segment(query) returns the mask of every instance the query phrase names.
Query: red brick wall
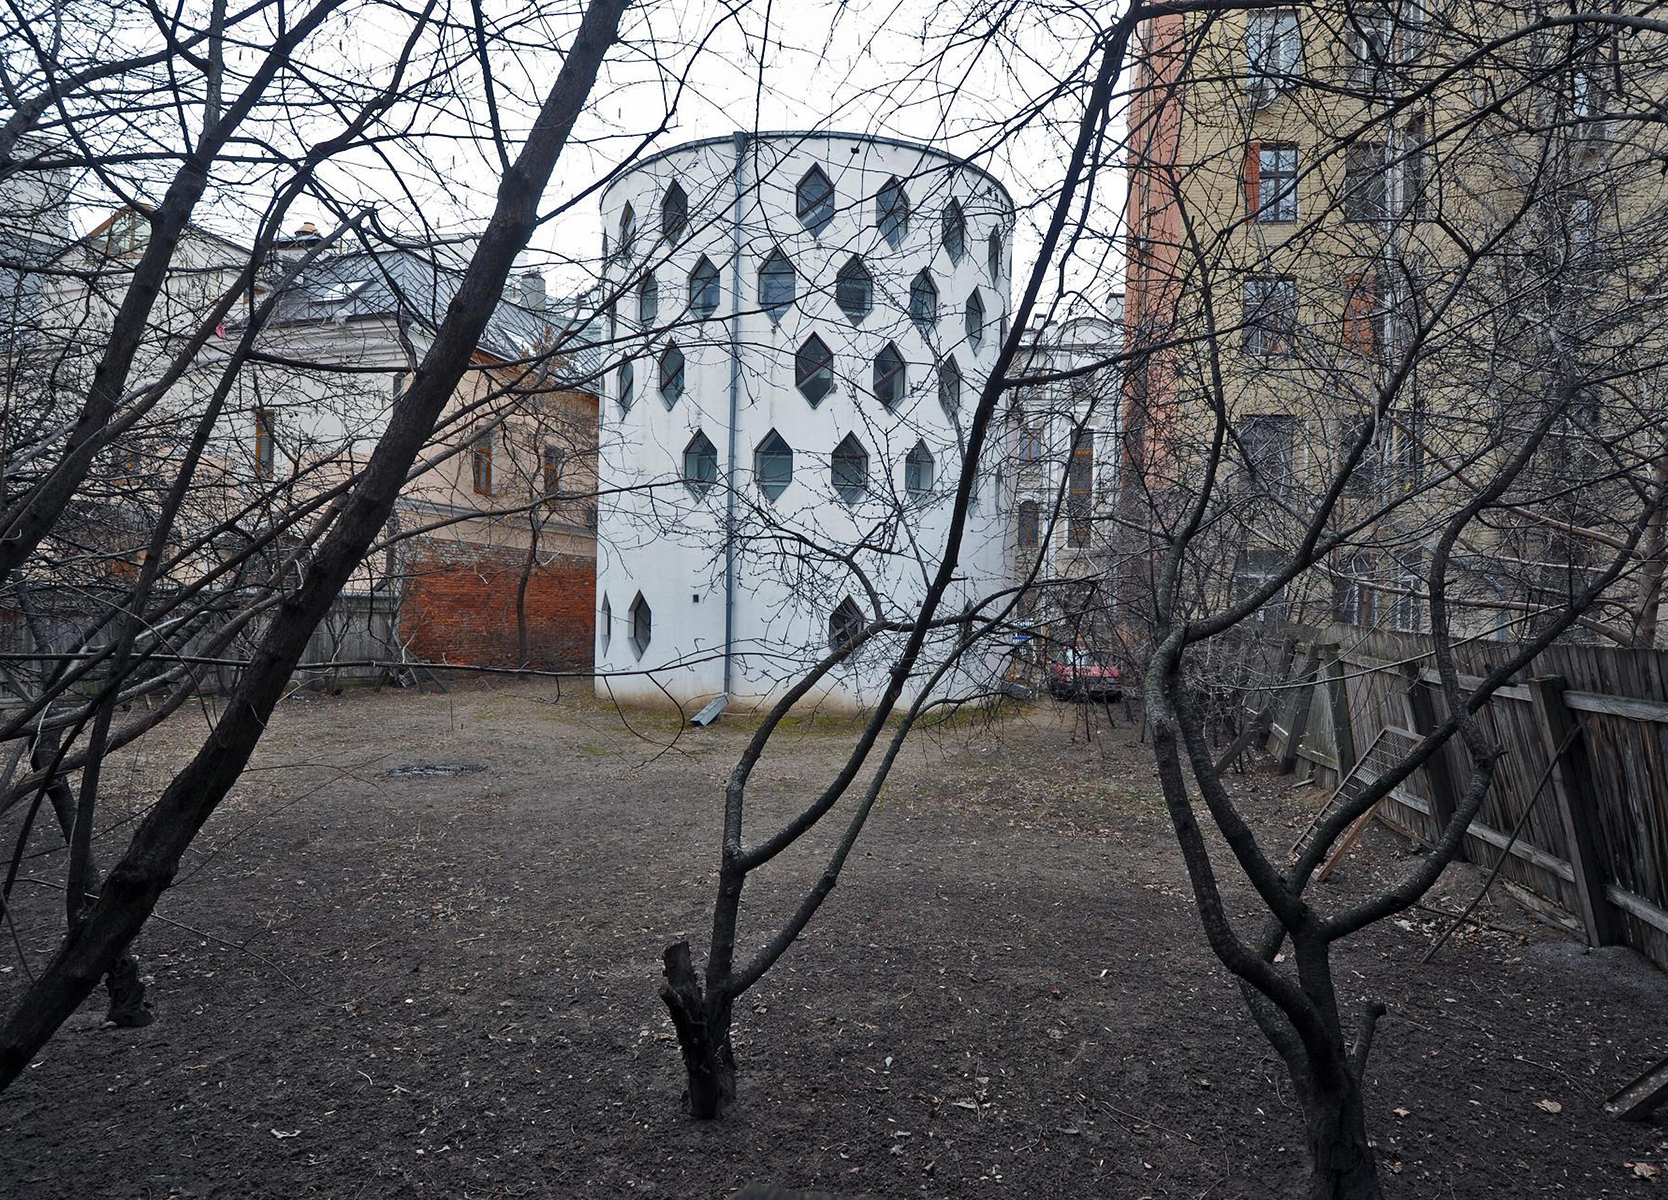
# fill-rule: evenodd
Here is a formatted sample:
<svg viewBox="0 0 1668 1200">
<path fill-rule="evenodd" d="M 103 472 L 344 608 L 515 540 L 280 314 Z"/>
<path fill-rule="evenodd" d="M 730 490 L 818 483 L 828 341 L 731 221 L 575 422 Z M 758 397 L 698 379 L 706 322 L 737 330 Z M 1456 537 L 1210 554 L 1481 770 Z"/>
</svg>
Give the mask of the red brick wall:
<svg viewBox="0 0 1668 1200">
<path fill-rule="evenodd" d="M 438 538 L 412 540 L 405 559 L 405 593 L 400 612 L 400 632 L 414 658 L 485 666 L 517 666 L 516 595 L 525 559 L 523 551 Z M 588 670 L 593 666 L 595 607 L 595 561 L 584 556 L 541 556 L 545 561 L 534 566 L 526 594 L 529 667 Z"/>
</svg>

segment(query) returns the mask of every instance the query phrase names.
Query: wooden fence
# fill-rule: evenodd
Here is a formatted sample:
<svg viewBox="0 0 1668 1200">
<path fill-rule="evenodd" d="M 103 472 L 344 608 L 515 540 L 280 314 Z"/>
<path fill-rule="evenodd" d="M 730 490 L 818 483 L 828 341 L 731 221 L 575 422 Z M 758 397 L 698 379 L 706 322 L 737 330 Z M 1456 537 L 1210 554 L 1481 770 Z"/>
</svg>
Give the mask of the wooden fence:
<svg viewBox="0 0 1668 1200">
<path fill-rule="evenodd" d="M 366 661 L 397 662 L 404 659 L 398 635 L 398 605 L 390 596 L 343 592 L 311 636 L 294 680 L 299 683 L 348 679 L 381 679 L 389 672 L 386 667 L 361 665 Z M 84 653 L 100 650 L 109 643 L 106 636 L 83 645 L 82 632 L 93 624 L 93 616 L 84 606 L 67 604 L 51 611 L 51 619 L 44 622 L 47 645 L 38 645 L 30 627 L 16 614 L 0 622 L 0 652 L 16 656 L 74 651 Z M 197 673 L 199 690 L 208 693 L 230 693 L 242 669 L 233 662 L 248 660 L 265 631 L 265 621 L 256 621 L 224 648 L 213 649 L 212 627 L 198 628 L 170 651 L 187 658 L 208 654 L 224 663 L 205 662 Z M 14 692 L 6 675 L 0 671 L 0 708 L 22 702 L 25 697 Z M 93 670 L 78 691 L 87 695 L 103 684 L 108 672 Z M 162 657 L 150 671 L 166 670 L 174 660 Z M 361 664 L 335 667 L 333 663 Z"/>
<path fill-rule="evenodd" d="M 1500 877 L 1556 907 L 1593 945 L 1628 944 L 1668 969 L 1668 652 L 1558 644 L 1498 691 L 1478 715 L 1483 731 L 1503 750 L 1493 784 L 1463 844 L 1465 857 L 1491 867 L 1510 846 Z M 1448 718 L 1426 637 L 1340 626 L 1298 630 L 1268 642 L 1263 677 L 1289 681 L 1276 695 L 1267 746 L 1281 770 L 1310 772 L 1328 794 L 1384 731 L 1422 734 Z M 1378 808 L 1378 820 L 1427 843 L 1452 813 L 1469 773 L 1457 736 Z M 1506 657 L 1503 643 L 1475 642 L 1455 649 L 1462 682 L 1472 684 Z M 1574 736 L 1537 799 L 1533 796 L 1549 760 L 1573 729 Z"/>
</svg>

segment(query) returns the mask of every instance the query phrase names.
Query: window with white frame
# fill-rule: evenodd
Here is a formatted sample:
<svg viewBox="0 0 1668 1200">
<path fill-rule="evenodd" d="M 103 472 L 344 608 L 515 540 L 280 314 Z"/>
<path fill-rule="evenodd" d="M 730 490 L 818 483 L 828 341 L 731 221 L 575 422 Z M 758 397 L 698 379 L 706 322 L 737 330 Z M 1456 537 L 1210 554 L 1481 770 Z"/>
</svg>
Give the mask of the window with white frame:
<svg viewBox="0 0 1668 1200">
<path fill-rule="evenodd" d="M 1272 583 L 1279 575 L 1284 564 L 1282 551 L 1265 547 L 1244 547 L 1236 565 L 1234 580 L 1234 603 L 1239 604 L 1249 601 Z M 1262 602 L 1255 612 L 1255 619 L 1284 623 L 1288 615 L 1287 586 L 1282 585 Z"/>
<path fill-rule="evenodd" d="M 1251 11 L 1247 15 L 1247 87 L 1261 97 L 1268 98 L 1292 85 L 1300 71 L 1302 50 L 1301 31 L 1297 10 L 1292 8 Z"/>
<path fill-rule="evenodd" d="M 1265 357 L 1289 357 L 1294 352 L 1297 329 L 1297 295 L 1295 278 L 1291 276 L 1259 276 L 1249 277 L 1244 284 L 1243 346 L 1248 354 Z"/>
<path fill-rule="evenodd" d="M 1298 195 L 1298 148 L 1289 144 L 1262 143 L 1258 148 L 1259 182 L 1255 219 L 1261 223 L 1289 223 L 1297 221 L 1299 216 Z"/>
</svg>

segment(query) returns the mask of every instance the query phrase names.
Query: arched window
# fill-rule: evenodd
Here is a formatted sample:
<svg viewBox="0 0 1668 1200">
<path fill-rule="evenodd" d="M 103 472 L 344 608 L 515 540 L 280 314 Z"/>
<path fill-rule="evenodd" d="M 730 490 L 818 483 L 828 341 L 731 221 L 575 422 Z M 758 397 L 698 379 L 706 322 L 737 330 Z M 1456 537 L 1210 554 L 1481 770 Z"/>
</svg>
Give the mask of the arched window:
<svg viewBox="0 0 1668 1200">
<path fill-rule="evenodd" d="M 634 367 L 632 362 L 628 360 L 619 367 L 617 373 L 617 394 L 618 402 L 622 410 L 628 412 L 634 403 Z"/>
<path fill-rule="evenodd" d="M 911 284 L 909 302 L 909 316 L 923 332 L 936 326 L 938 318 L 938 290 L 928 270 L 924 269 L 915 276 Z"/>
<path fill-rule="evenodd" d="M 489 495 L 493 493 L 493 469 L 494 435 L 490 430 L 479 435 L 471 445 L 472 490 L 477 494 Z"/>
<path fill-rule="evenodd" d="M 1034 500 L 1025 500 L 1018 505 L 1018 543 L 1021 548 L 1033 548 L 1037 546 L 1039 538 L 1040 514 L 1038 502 Z"/>
<path fill-rule="evenodd" d="M 952 262 L 959 263 L 965 253 L 966 245 L 967 224 L 962 208 L 956 200 L 952 199 L 943 210 L 941 225 L 941 241 Z"/>
<path fill-rule="evenodd" d="M 681 239 L 687 226 L 688 218 L 688 203 L 687 194 L 680 184 L 674 181 L 667 188 L 663 195 L 661 203 L 661 230 L 663 238 L 669 243 L 675 243 Z"/>
<path fill-rule="evenodd" d="M 918 441 L 905 457 L 905 488 L 907 495 L 913 498 L 923 497 L 931 493 L 934 481 L 935 467 L 933 456 L 924 443 Z"/>
<path fill-rule="evenodd" d="M 1001 269 L 1003 256 L 1003 244 L 999 231 L 993 229 L 989 235 L 987 242 L 987 267 L 989 275 L 993 283 L 1000 282 Z"/>
<path fill-rule="evenodd" d="M 873 279 L 859 256 L 853 255 L 840 270 L 836 277 L 836 302 L 854 325 L 860 323 L 873 309 Z"/>
<path fill-rule="evenodd" d="M 851 598 L 847 596 L 831 613 L 829 621 L 829 648 L 835 652 L 848 645 L 861 635 L 866 625 L 865 619 L 862 612 Z"/>
<path fill-rule="evenodd" d="M 652 610 L 640 591 L 636 596 L 629 610 L 630 626 L 630 642 L 635 655 L 640 658 L 649 646 L 652 636 Z"/>
<path fill-rule="evenodd" d="M 833 355 L 828 346 L 816 335 L 812 335 L 801 346 L 796 354 L 796 385 L 813 407 L 817 406 L 833 388 Z"/>
<path fill-rule="evenodd" d="M 888 343 L 879 353 L 874 361 L 873 380 L 873 390 L 876 398 L 885 408 L 892 409 L 902 400 L 906 385 L 906 372 L 904 360 L 894 344 Z"/>
<path fill-rule="evenodd" d="M 601 604 L 598 621 L 598 638 L 601 650 L 605 655 L 609 648 L 611 640 L 611 603 L 605 594 Z"/>
<path fill-rule="evenodd" d="M 655 275 L 651 272 L 644 275 L 638 286 L 639 323 L 646 328 L 651 327 L 658 318 L 658 283 Z"/>
<path fill-rule="evenodd" d="M 838 496 L 848 504 L 854 504 L 863 499 L 868 487 L 869 461 L 868 452 L 854 434 L 848 434 L 836 447 L 831 457 L 831 476 L 833 486 Z"/>
<path fill-rule="evenodd" d="M 754 458 L 754 470 L 758 486 L 767 499 L 774 501 L 784 493 L 793 478 L 793 451 L 775 430 L 771 430 L 756 448 Z"/>
<path fill-rule="evenodd" d="M 719 273 L 717 267 L 704 254 L 692 270 L 689 277 L 688 300 L 690 311 L 698 318 L 710 317 L 718 308 L 720 297 Z"/>
<path fill-rule="evenodd" d="M 636 219 L 633 207 L 628 201 L 622 211 L 619 225 L 618 254 L 622 260 L 628 260 L 635 254 L 636 228 Z"/>
<path fill-rule="evenodd" d="M 986 311 L 979 291 L 976 287 L 967 301 L 965 311 L 965 329 L 967 340 L 974 350 L 980 350 L 984 338 Z"/>
<path fill-rule="evenodd" d="M 718 463 L 716 446 L 698 429 L 686 445 L 683 454 L 683 480 L 697 498 L 704 497 L 718 481 Z"/>
<path fill-rule="evenodd" d="M 944 359 L 938 366 L 938 391 L 940 404 L 946 414 L 953 417 L 958 413 L 961 401 L 962 385 L 962 376 L 953 357 Z"/>
<path fill-rule="evenodd" d="M 796 189 L 796 213 L 802 225 L 814 235 L 819 235 L 833 219 L 835 202 L 834 186 L 820 167 L 813 165 L 800 180 Z"/>
<path fill-rule="evenodd" d="M 659 371 L 658 390 L 663 402 L 668 410 L 672 409 L 685 391 L 685 356 L 679 347 L 674 343 L 668 345 L 659 358 Z"/>
<path fill-rule="evenodd" d="M 877 195 L 876 210 L 876 225 L 887 242 L 894 248 L 899 247 L 907 235 L 910 212 L 909 200 L 902 184 L 896 177 L 891 177 L 882 187 Z"/>
<path fill-rule="evenodd" d="M 760 305 L 771 322 L 777 324 L 796 298 L 796 276 L 792 264 L 778 247 L 769 255 L 760 266 L 758 274 L 758 293 Z"/>
</svg>

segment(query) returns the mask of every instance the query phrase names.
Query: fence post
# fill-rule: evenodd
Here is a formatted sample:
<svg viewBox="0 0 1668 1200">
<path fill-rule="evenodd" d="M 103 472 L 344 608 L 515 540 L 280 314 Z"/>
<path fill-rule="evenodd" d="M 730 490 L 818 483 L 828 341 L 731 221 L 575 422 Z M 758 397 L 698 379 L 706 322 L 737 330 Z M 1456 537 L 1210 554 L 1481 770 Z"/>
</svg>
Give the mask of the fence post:
<svg viewBox="0 0 1668 1200">
<path fill-rule="evenodd" d="M 1316 670 L 1321 658 L 1323 648 L 1318 643 L 1310 645 L 1301 669 L 1293 678 L 1296 686 L 1293 712 L 1288 724 L 1288 735 L 1278 763 L 1279 774 L 1289 773 L 1295 768 L 1300 745 L 1306 732 L 1312 703 Z"/>
<path fill-rule="evenodd" d="M 1431 815 L 1436 827 L 1434 841 L 1455 815 L 1458 794 L 1451 767 L 1449 744 L 1445 743 L 1427 761 L 1424 769 L 1430 792 Z M 1402 673 L 1405 681 L 1404 695 L 1410 730 L 1422 739 L 1428 736 L 1438 727 L 1430 687 L 1421 680 L 1419 661 L 1404 666 Z M 1463 837 L 1456 858 L 1462 860 L 1468 858 Z"/>
<path fill-rule="evenodd" d="M 1567 841 L 1569 861 L 1573 869 L 1579 915 L 1592 947 L 1618 943 L 1625 937 L 1620 916 L 1606 895 L 1602 858 L 1603 840 L 1597 817 L 1596 797 L 1591 785 L 1591 766 L 1583 731 L 1553 765 L 1550 781 Z M 1563 698 L 1564 682 L 1561 676 L 1531 678 L 1528 685 L 1539 732 L 1547 759 L 1555 756 L 1575 721 Z"/>
<path fill-rule="evenodd" d="M 1288 632 L 1281 642 L 1268 699 L 1263 708 L 1268 716 L 1268 729 L 1262 745 L 1265 753 L 1274 754 L 1278 743 L 1279 712 L 1287 705 L 1283 689 L 1291 684 L 1294 677 L 1291 673 L 1296 661 L 1299 644 L 1295 634 Z"/>
<path fill-rule="evenodd" d="M 1331 714 L 1334 737 L 1334 753 L 1337 765 L 1337 780 L 1340 785 L 1354 768 L 1358 757 L 1351 718 L 1345 667 L 1338 643 L 1326 647 L 1329 660 L 1326 669 L 1326 688 Z"/>
</svg>

